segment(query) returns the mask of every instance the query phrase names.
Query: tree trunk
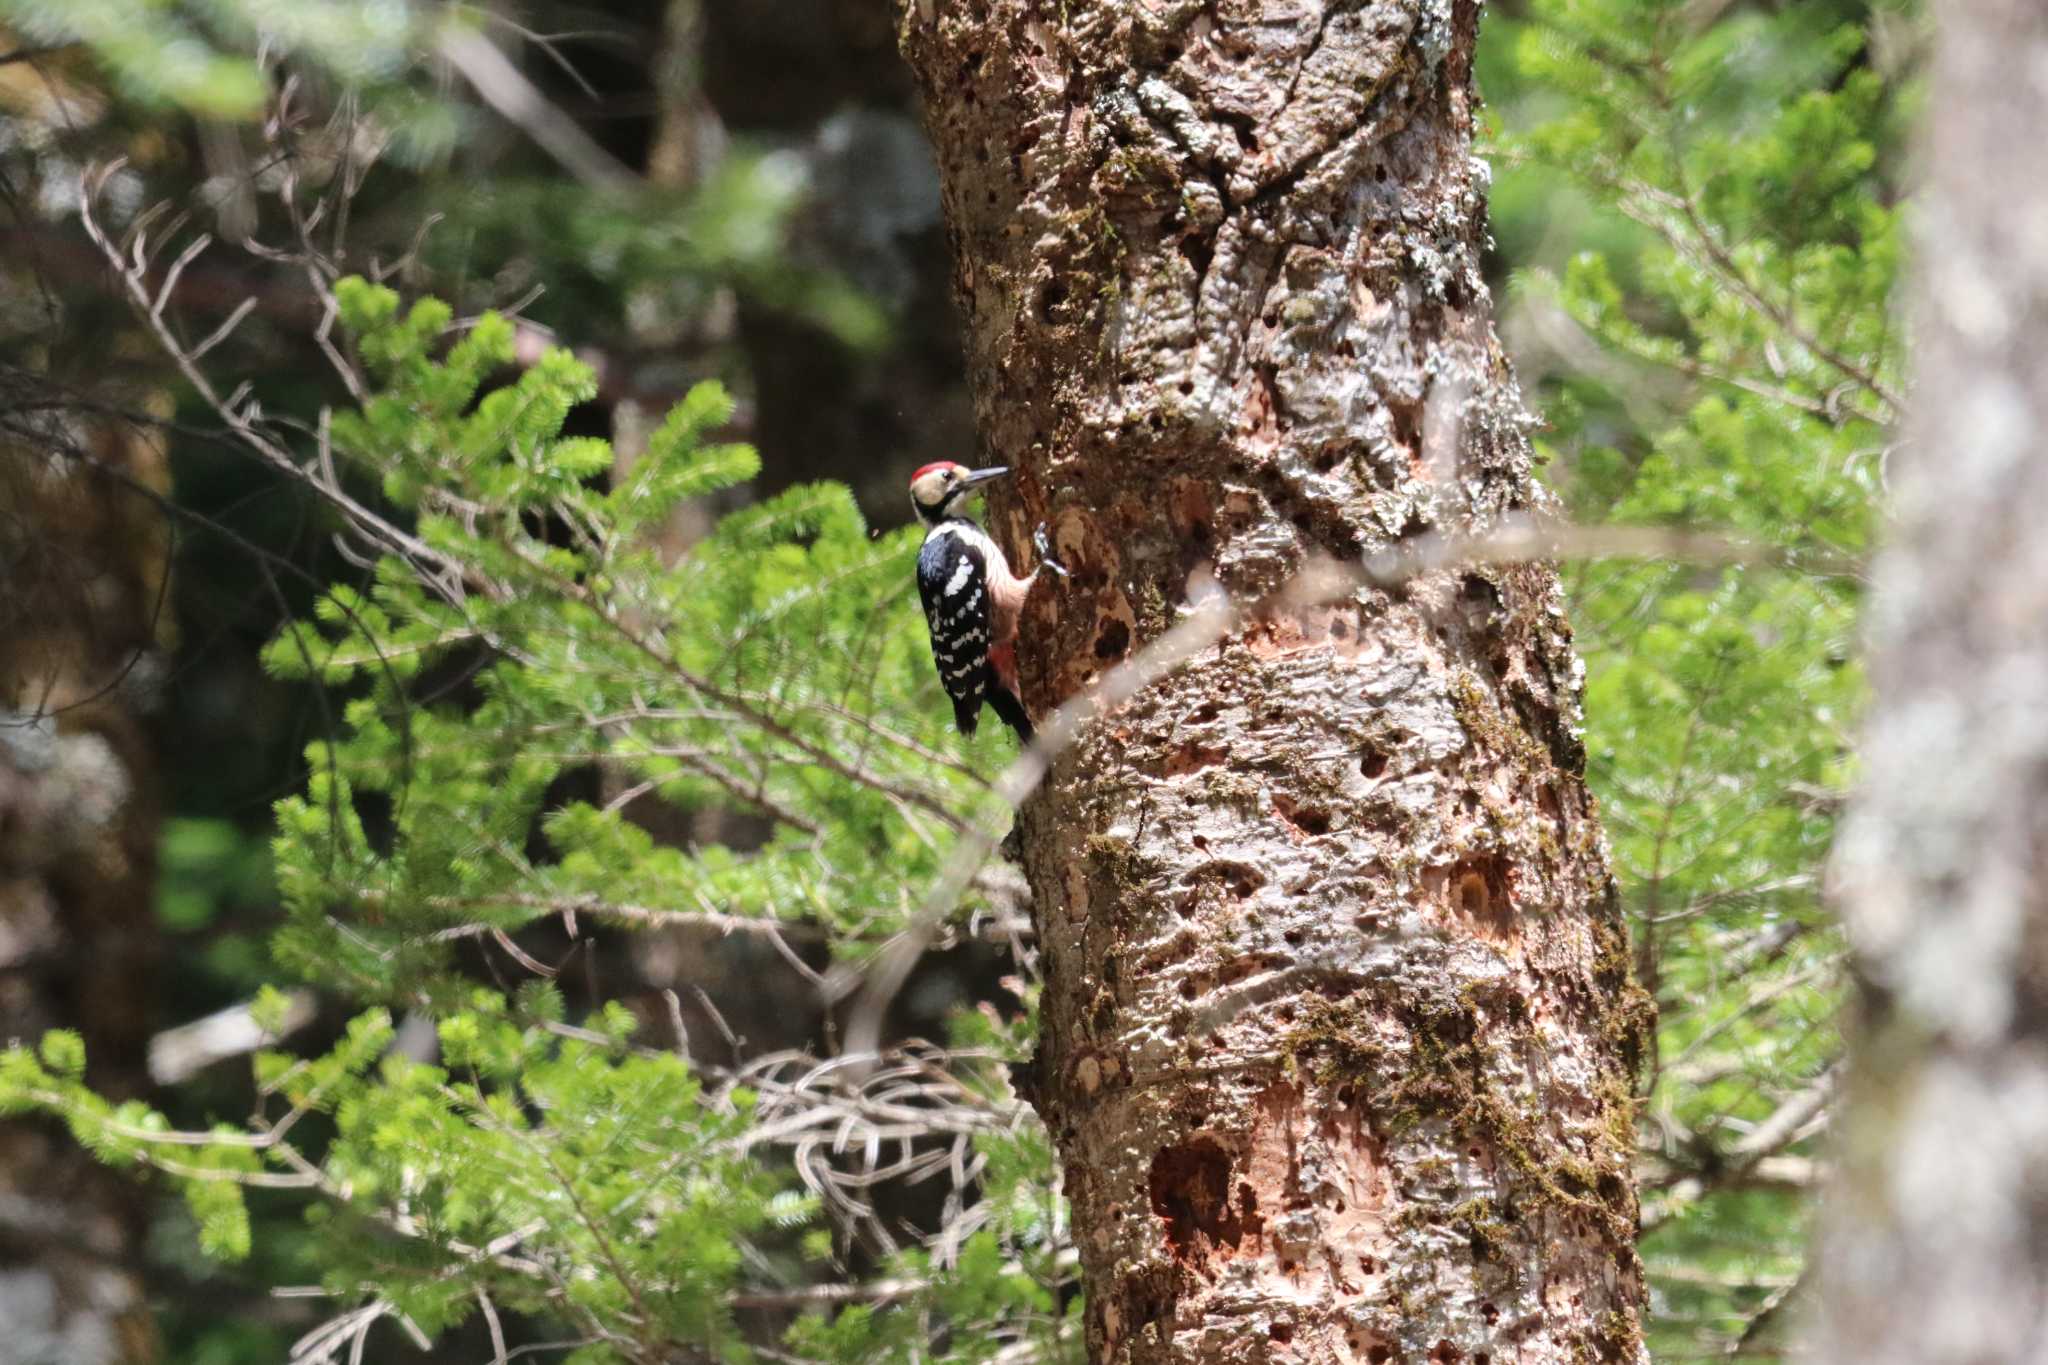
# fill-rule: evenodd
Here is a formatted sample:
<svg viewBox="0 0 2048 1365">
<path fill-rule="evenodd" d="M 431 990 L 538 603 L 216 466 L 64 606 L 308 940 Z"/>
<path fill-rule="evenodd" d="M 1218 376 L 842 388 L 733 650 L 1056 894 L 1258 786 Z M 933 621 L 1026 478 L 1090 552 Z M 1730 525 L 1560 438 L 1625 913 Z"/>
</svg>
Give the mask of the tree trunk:
<svg viewBox="0 0 2048 1365">
<path fill-rule="evenodd" d="M 160 940 L 155 908 L 156 847 L 160 821 L 153 755 L 138 704 L 161 682 L 167 540 L 160 510 L 120 480 L 155 489 L 165 482 L 162 451 L 154 439 L 108 423 L 43 421 L 50 439 L 33 443 L 12 434 L 36 419 L 0 411 L 0 562 L 10 566 L 0 608 L 0 1039 L 32 1041 L 60 1026 L 83 1034 L 91 1063 L 87 1079 L 104 1094 L 123 1099 L 141 1095 Z M 0 1358 L 54 1365 L 136 1365 L 157 1358 L 158 1345 L 140 1271 L 150 1201 L 129 1175 L 103 1167 L 52 1122 L 0 1121 Z M 49 397 L 54 388 L 0 393 L 0 409 Z M 75 439 L 84 460 L 56 454 Z"/>
<path fill-rule="evenodd" d="M 1871 671 L 1876 695 L 1865 732 L 1863 781 L 1838 839 L 1831 888 L 1848 926 L 1865 988 L 1837 1183 L 1829 1200 L 1819 1358 L 1873 1363 L 2040 1360 L 2048 1323 L 2048 959 L 2048 463 L 2039 447 L 2048 425 L 2048 191 L 2038 139 L 2025 134 L 2048 119 L 2048 11 L 2032 0 L 1956 0 L 1946 5 L 1928 112 L 1920 257 L 1917 394 L 1908 440 L 1892 465 L 1898 526 L 1874 579 Z"/>
<path fill-rule="evenodd" d="M 1048 972 L 1036 1100 L 1059 1143 L 1085 1273 L 1091 1358 L 1106 1361 L 1565 1361 L 1642 1359 L 1631 1074 L 1646 1022 L 1583 773 L 1577 670 L 1551 567 L 1441 572 L 1312 611 L 1268 611 L 1089 730 L 1020 817 Z M 1477 4 L 1466 0 L 1066 0 L 906 0 L 899 36 L 922 87 L 941 170 L 979 420 L 992 459 L 1019 472 L 992 519 L 1014 556 L 1043 520 L 1074 580 L 1031 599 L 1022 656 L 1028 700 L 1041 713 L 1163 633 L 1203 564 L 1241 602 L 1266 598 L 1314 556 L 1351 560 L 1407 537 L 1477 533 L 1539 502 L 1517 389 L 1494 337 L 1480 268 L 1487 169 L 1470 155 Z"/>
</svg>

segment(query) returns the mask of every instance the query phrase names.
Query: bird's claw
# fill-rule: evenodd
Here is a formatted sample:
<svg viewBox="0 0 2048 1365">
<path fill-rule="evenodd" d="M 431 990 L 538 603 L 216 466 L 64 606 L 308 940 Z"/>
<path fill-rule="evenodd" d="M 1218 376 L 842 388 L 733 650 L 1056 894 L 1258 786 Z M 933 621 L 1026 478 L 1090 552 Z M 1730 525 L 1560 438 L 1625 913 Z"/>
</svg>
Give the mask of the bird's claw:
<svg viewBox="0 0 2048 1365">
<path fill-rule="evenodd" d="M 1051 553 L 1050 539 L 1046 526 L 1041 522 L 1034 531 L 1032 541 L 1034 549 L 1041 564 L 1051 569 L 1064 580 L 1071 577 L 1069 570 L 1055 559 Z"/>
</svg>

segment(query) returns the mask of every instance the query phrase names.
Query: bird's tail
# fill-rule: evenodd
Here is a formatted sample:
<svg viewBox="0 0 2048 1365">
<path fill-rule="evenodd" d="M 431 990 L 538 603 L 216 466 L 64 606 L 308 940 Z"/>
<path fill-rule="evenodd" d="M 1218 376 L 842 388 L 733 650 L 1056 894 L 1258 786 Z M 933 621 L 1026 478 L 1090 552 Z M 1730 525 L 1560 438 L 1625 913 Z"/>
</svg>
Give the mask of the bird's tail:
<svg viewBox="0 0 2048 1365">
<path fill-rule="evenodd" d="M 1020 744 L 1029 745 L 1034 737 L 1033 727 L 1021 700 L 1000 683 L 992 681 L 986 691 L 986 700 L 1001 720 L 1015 732 Z"/>
</svg>

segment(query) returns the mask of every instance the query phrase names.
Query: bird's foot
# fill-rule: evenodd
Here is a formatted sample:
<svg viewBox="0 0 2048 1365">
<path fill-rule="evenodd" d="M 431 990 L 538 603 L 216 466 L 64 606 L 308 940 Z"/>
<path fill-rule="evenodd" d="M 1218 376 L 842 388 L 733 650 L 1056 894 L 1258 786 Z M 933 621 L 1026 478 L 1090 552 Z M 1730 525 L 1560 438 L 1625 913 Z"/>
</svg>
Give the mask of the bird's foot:
<svg viewBox="0 0 2048 1365">
<path fill-rule="evenodd" d="M 1040 523 L 1033 532 L 1032 544 L 1040 562 L 1043 566 L 1051 569 L 1063 579 L 1072 578 L 1069 570 L 1055 559 L 1051 553 L 1050 539 L 1045 523 Z"/>
</svg>

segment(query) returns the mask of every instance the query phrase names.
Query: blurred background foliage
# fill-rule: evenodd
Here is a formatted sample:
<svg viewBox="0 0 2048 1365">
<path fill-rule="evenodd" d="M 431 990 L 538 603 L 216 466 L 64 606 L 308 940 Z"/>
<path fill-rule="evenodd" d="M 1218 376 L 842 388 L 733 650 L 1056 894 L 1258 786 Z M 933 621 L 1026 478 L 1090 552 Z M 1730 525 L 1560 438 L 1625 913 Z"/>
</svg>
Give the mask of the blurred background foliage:
<svg viewBox="0 0 2048 1365">
<path fill-rule="evenodd" d="M 1904 332 L 1896 311 L 1910 113 L 1927 30 L 1916 8 L 1898 3 L 1662 4 L 1625 0 L 1541 0 L 1489 32 L 1504 162 L 1494 209 L 1510 274 L 1505 326 L 1551 453 L 1549 480 L 1576 519 L 1720 530 L 1774 548 L 1784 568 L 1613 561 L 1570 565 L 1575 625 L 1586 662 L 1589 763 L 1633 932 L 1639 974 L 1662 1014 L 1642 1128 L 1643 1253 L 1652 1283 L 1651 1353 L 1661 1361 L 1780 1353 L 1786 1344 L 1840 1057 L 1843 943 L 1821 900 L 1820 870 L 1853 761 L 1851 739 L 1862 692 L 1857 617 L 1903 387 Z"/>
<path fill-rule="evenodd" d="M 298 1031 L 262 1083 L 290 1113 L 296 1065 L 326 1070 L 302 1140 L 351 1195 L 314 1206 L 367 1221 L 348 1239 L 305 1220 L 305 1188 L 255 1189 L 234 1209 L 190 1178 L 115 1193 L 132 1236 L 113 1245 L 148 1297 L 138 1357 L 238 1364 L 347 1341 L 373 1282 L 455 1359 L 651 1314 L 629 1291 L 655 1264 L 612 1265 L 577 1310 L 459 1265 L 479 1180 L 523 1190 L 571 1146 L 487 1141 L 526 1106 L 590 1112 L 626 1149 L 694 1134 L 722 1205 L 681 1182 L 636 1256 L 690 1267 L 663 1322 L 725 1359 L 1066 1358 L 1073 1281 L 1048 1145 L 1001 1080 L 1000 1063 L 1029 1053 L 1030 958 L 1010 881 L 992 871 L 895 1000 L 886 1028 L 912 1091 L 929 1114 L 903 1150 L 943 1155 L 860 1189 L 797 1142 L 730 1150 L 765 1102 L 796 1124 L 873 1098 L 806 1070 L 847 1024 L 846 970 L 908 922 L 952 832 L 933 810 L 971 815 L 1004 741 L 947 737 L 908 594 L 900 485 L 920 462 L 973 456 L 935 181 L 880 0 L 481 3 L 0 0 L 0 467 L 0 547 L 28 592 L 5 604 L 15 761 L 59 727 L 36 720 L 36 680 L 66 669 L 130 711 L 154 758 L 153 913 L 132 924 L 131 1027 L 85 1019 L 61 967 L 48 1006 L 7 1020 L 80 1029 L 94 1069 L 80 1085 L 66 1047 L 14 1056 L 0 1099 L 62 1111 L 104 1157 L 159 1151 L 120 1123 L 199 1131 L 252 1110 L 248 1064 L 144 1065 L 186 1023 L 305 981 L 310 1007 L 273 993 L 252 1013 Z M 1479 70 L 1489 105 L 1495 296 L 1561 500 L 1573 518 L 1723 532 L 1771 548 L 1772 568 L 1677 559 L 1568 565 L 1588 681 L 1588 750 L 1644 979 L 1663 1012 L 1640 1128 L 1656 1359 L 1776 1356 L 1796 1299 L 1840 1047 L 1841 947 L 1817 880 L 1852 757 L 1862 576 L 1904 382 L 1896 299 L 1907 142 L 1927 24 L 1904 0 L 1506 0 L 1489 8 Z M 217 390 L 300 458 L 334 444 L 341 487 L 425 535 L 459 503 L 490 508 L 536 555 L 585 553 L 648 586 L 595 620 L 499 563 L 522 591 L 470 637 L 386 554 L 381 578 L 328 505 L 233 436 L 124 303 L 78 219 L 90 168 L 108 231 L 219 239 L 183 271 L 167 318 Z M 494 308 L 468 387 L 511 364 L 548 412 L 538 427 L 479 443 L 464 471 L 405 463 L 463 433 L 377 423 L 380 399 L 419 408 L 426 371 L 366 362 Z M 538 742 L 579 718 L 646 707 L 644 690 L 714 666 L 752 712 L 659 717 L 575 751 Z M 22 474 L 35 450 L 114 472 L 121 516 L 63 540 Z M 351 273 L 448 306 L 422 318 L 356 293 L 345 374 L 323 350 L 323 301 Z M 63 632 L 108 575 L 138 584 L 111 666 Z M 636 470 L 687 484 L 658 520 L 580 499 Z M 431 1135 L 443 1165 L 398 1208 L 370 1193 L 422 1178 L 391 1150 Z M 655 663 L 634 638 L 685 599 L 701 604 Z M 389 897 L 391 915 L 341 933 L 334 907 L 367 887 Z M 591 1159 L 582 1196 L 615 1195 L 639 1168 Z M 446 1219 L 426 1255 L 391 1230 L 393 1213 Z M 336 664 L 353 639 L 367 654 L 417 647 L 404 671 Z M 788 938 L 719 929 L 704 912 L 789 920 Z M 577 906 L 640 906 L 661 923 L 624 933 Z M 564 540 L 575 518 L 623 536 L 602 555 Z M 859 756 L 853 777 L 806 766 L 801 745 Z M 385 1321 L 373 1358 L 410 1359 L 421 1348 Z M 36 1232 L 10 1225 L 0 1261 L 33 1262 Z M 520 442 L 554 451 L 556 478 L 518 461 Z M 511 849 L 468 866 L 474 827 Z M 680 1034 L 701 1066 L 691 1079 L 667 1058 Z M 741 574 L 721 545 L 767 553 Z M 191 1159 L 241 1168 L 232 1143 Z M 414 1126 L 378 1142 L 381 1110 Z M 94 1091 L 151 1113 L 93 1109 Z"/>
</svg>

